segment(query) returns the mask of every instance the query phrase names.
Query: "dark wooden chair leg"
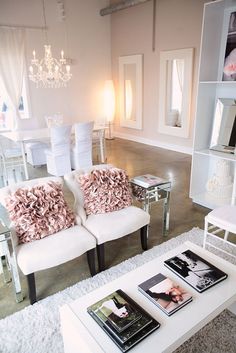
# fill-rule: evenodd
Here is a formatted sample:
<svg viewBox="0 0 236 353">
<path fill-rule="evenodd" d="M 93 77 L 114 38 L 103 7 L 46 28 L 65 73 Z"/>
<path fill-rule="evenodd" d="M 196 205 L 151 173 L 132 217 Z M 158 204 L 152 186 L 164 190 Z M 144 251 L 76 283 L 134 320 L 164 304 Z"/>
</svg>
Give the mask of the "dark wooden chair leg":
<svg viewBox="0 0 236 353">
<path fill-rule="evenodd" d="M 105 270 L 105 250 L 104 252 L 105 248 L 104 243 L 102 244 L 97 245 L 97 249 L 98 263 L 99 272 L 100 272 Z"/>
<path fill-rule="evenodd" d="M 30 302 L 31 305 L 35 303 L 37 301 L 36 297 L 36 293 L 35 278 L 34 273 L 32 273 L 25 276 L 27 277 L 28 289 L 29 296 Z"/>
<path fill-rule="evenodd" d="M 95 259 L 95 248 L 92 249 L 87 251 L 87 258 L 89 269 L 92 277 L 93 276 L 96 274 Z"/>
<path fill-rule="evenodd" d="M 148 225 L 145 226 L 140 229 L 141 241 L 142 248 L 143 250 L 147 250 L 148 246 L 147 243 L 148 239 L 147 235 L 148 237 Z"/>
</svg>

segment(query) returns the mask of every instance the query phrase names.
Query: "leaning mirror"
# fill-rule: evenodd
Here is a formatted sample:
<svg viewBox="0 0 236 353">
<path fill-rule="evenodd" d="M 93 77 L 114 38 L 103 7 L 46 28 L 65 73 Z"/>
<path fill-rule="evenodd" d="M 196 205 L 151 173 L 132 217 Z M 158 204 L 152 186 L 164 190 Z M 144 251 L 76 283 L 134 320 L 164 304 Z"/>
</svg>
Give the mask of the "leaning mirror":
<svg viewBox="0 0 236 353">
<path fill-rule="evenodd" d="M 234 153 L 236 142 L 236 100 L 227 98 L 219 98 L 216 103 L 212 133 L 210 147 L 210 149 L 223 152 L 230 153 Z"/>
<path fill-rule="evenodd" d="M 192 47 L 187 49 L 165 51 L 160 52 L 160 80 L 159 103 L 159 125 L 158 132 L 183 137 L 188 137 L 189 133 L 190 111 L 191 90 L 192 84 L 192 71 L 193 51 Z"/>
<path fill-rule="evenodd" d="M 120 126 L 127 127 L 137 129 L 142 129 L 142 61 L 143 55 L 133 55 L 131 56 L 127 56 L 119 57 L 119 77 L 120 97 Z"/>
</svg>

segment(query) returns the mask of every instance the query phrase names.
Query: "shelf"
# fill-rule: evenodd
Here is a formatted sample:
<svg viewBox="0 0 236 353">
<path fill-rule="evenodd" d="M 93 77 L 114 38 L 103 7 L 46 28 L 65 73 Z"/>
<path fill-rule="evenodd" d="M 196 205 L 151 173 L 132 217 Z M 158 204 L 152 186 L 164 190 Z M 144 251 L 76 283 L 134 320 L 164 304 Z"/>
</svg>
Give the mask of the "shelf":
<svg viewBox="0 0 236 353">
<path fill-rule="evenodd" d="M 215 198 L 208 193 L 207 192 L 203 192 L 203 193 L 195 195 L 192 196 L 192 198 L 193 202 L 201 205 L 210 209 L 214 209 L 214 208 L 223 206 L 228 205 L 231 203 L 231 198 L 229 198 L 219 199 Z"/>
<path fill-rule="evenodd" d="M 236 156 L 235 154 L 220 152 L 207 149 L 203 149 L 203 150 L 194 151 L 195 154 L 198 154 L 207 156 L 211 157 L 220 158 L 230 161 L 236 162 Z"/>
<path fill-rule="evenodd" d="M 236 81 L 199 81 L 199 84 L 221 84 L 225 85 L 224 84 L 228 85 L 231 84 L 236 85 Z"/>
</svg>

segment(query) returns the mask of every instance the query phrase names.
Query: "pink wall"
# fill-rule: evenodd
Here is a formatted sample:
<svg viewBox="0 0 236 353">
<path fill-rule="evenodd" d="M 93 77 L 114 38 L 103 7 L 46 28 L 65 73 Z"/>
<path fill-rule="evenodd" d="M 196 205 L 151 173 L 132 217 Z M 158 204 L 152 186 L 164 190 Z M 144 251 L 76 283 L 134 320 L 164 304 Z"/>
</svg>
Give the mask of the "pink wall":
<svg viewBox="0 0 236 353">
<path fill-rule="evenodd" d="M 205 0 L 157 0 L 156 15 L 156 29 L 155 52 L 152 51 L 152 33 L 153 1 L 152 1 L 114 13 L 111 17 L 111 41 L 112 63 L 112 73 L 116 88 L 118 91 L 118 60 L 119 56 L 136 54 L 144 54 L 143 77 L 143 130 L 138 130 L 127 128 L 121 128 L 119 125 L 119 113 L 117 110 L 115 125 L 115 135 L 126 138 L 158 146 L 190 153 L 193 141 L 193 123 L 195 111 L 196 91 L 196 86 L 198 71 L 199 54 L 203 8 Z M 181 48 L 194 48 L 194 60 L 193 85 L 191 108 L 191 121 L 189 138 L 181 138 L 158 133 L 158 104 L 159 82 L 159 59 L 161 50 L 183 49 Z"/>
</svg>

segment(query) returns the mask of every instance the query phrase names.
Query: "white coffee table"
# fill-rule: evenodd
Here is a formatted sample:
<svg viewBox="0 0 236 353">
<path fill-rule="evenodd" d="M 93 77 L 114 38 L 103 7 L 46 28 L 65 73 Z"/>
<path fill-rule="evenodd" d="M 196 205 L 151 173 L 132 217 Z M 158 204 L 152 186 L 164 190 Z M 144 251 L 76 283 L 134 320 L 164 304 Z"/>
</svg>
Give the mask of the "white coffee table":
<svg viewBox="0 0 236 353">
<path fill-rule="evenodd" d="M 111 282 L 60 308 L 61 322 L 61 327 L 64 343 L 65 353 L 120 353 L 120 350 L 90 316 L 86 311 L 87 307 L 119 288 L 123 290 L 147 311 L 157 320 L 161 323 L 161 327 L 131 349 L 132 353 L 141 353 L 146 352 L 150 353 L 167 352 L 173 351 L 226 308 L 236 302 L 236 266 L 229 263 L 190 242 L 186 242 L 180 246 L 128 273 Z M 204 258 L 208 261 L 228 274 L 228 278 L 200 294 L 164 266 L 164 260 L 181 252 L 190 249 Z M 142 294 L 137 290 L 137 285 L 152 276 L 159 272 L 165 274 L 174 280 L 193 295 L 193 301 L 181 309 L 170 317 L 167 316 Z"/>
</svg>

